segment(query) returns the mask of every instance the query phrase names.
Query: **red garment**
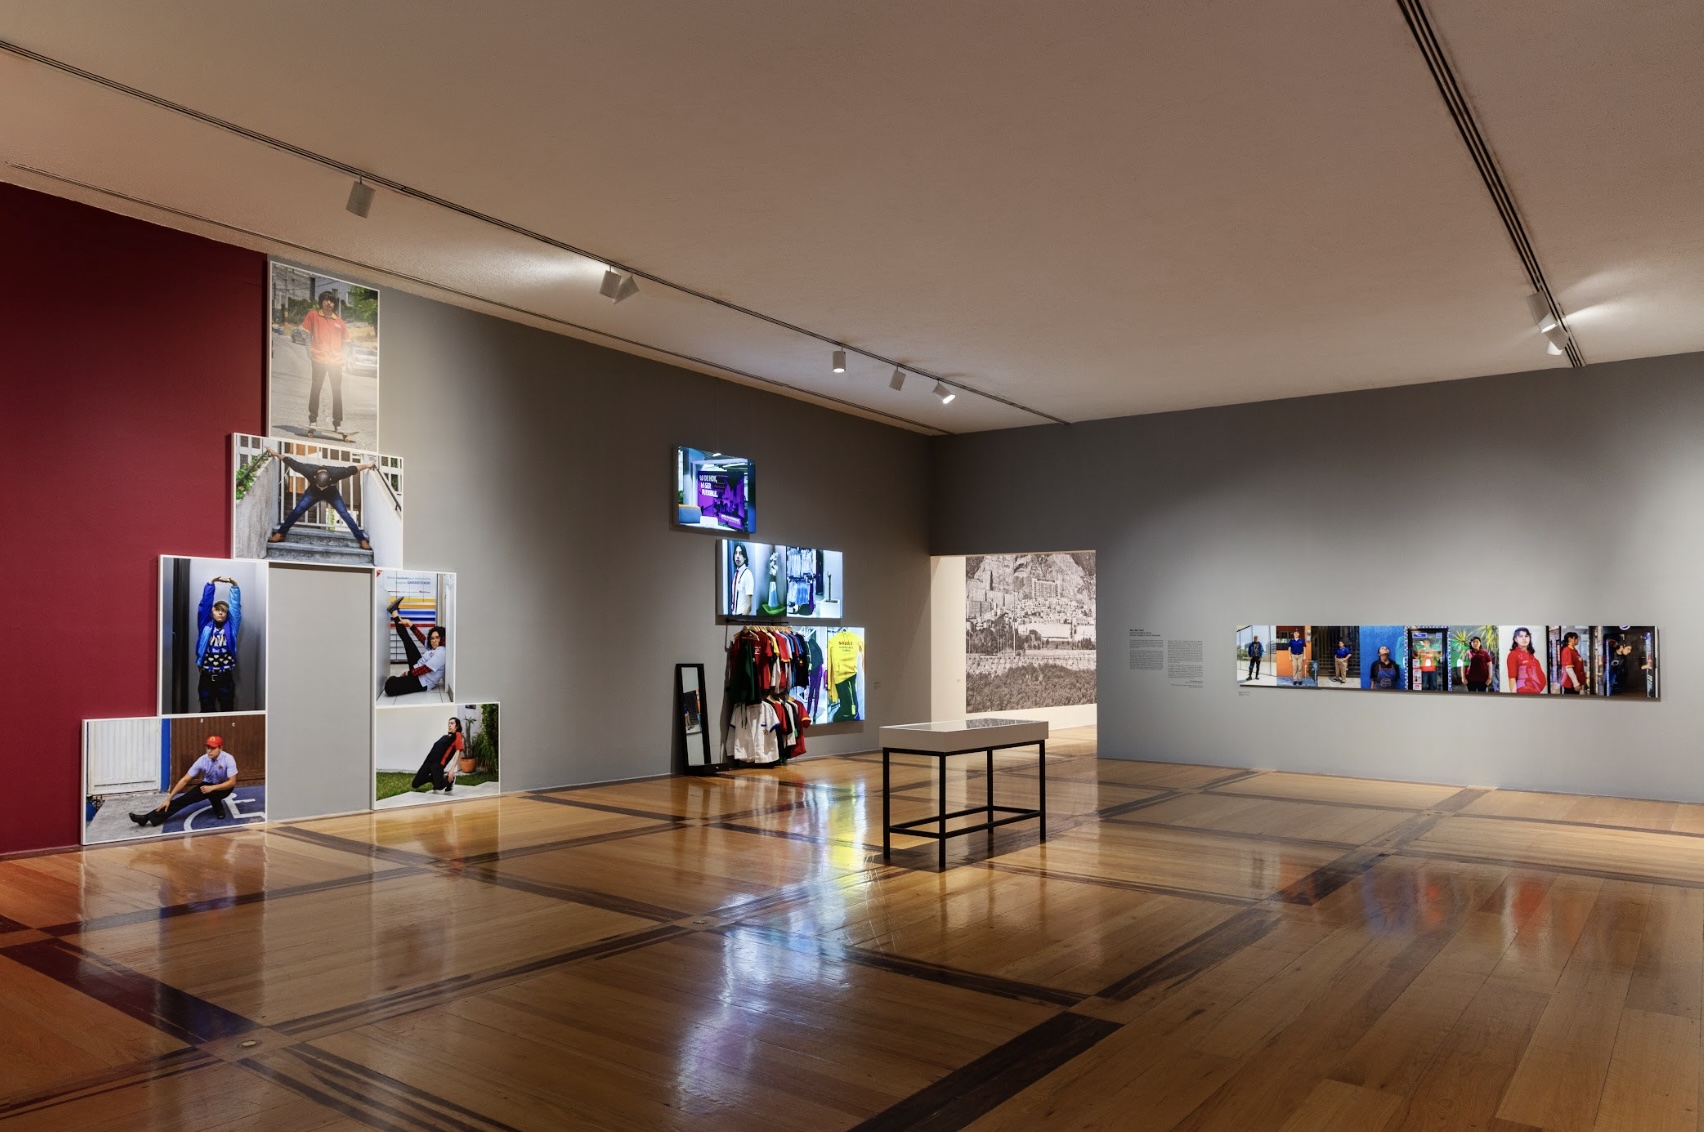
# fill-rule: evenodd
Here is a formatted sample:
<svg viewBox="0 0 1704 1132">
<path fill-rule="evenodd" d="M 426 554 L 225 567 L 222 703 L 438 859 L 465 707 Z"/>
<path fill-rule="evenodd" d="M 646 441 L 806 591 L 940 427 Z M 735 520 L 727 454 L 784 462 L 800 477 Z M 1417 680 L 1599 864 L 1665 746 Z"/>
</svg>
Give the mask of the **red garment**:
<svg viewBox="0 0 1704 1132">
<path fill-rule="evenodd" d="M 452 758 L 465 750 L 463 735 L 458 731 L 452 744 L 448 747 L 441 759 L 441 766 L 448 766 Z"/>
<path fill-rule="evenodd" d="M 1511 647 L 1506 660 L 1506 668 L 1509 684 L 1515 693 L 1537 694 L 1545 692 L 1546 681 L 1542 665 L 1535 653 L 1523 648 Z"/>
<path fill-rule="evenodd" d="M 344 359 L 344 347 L 347 334 L 347 327 L 343 319 L 335 314 L 327 316 L 317 307 L 305 315 L 300 325 L 302 330 L 309 340 L 310 355 L 313 361 L 322 364 L 341 365 Z"/>
<path fill-rule="evenodd" d="M 1571 670 L 1574 676 L 1573 687 L 1583 692 L 1587 685 L 1586 667 L 1579 651 L 1571 646 L 1565 646 L 1561 651 L 1559 657 L 1560 666 L 1566 670 Z"/>
</svg>

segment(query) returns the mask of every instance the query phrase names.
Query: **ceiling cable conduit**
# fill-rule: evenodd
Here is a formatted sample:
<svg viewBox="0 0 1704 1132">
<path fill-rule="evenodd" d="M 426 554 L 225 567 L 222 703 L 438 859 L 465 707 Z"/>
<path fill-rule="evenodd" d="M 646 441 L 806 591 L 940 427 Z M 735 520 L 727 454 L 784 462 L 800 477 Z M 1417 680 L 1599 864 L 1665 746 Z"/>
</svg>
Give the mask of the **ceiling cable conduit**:
<svg viewBox="0 0 1704 1132">
<path fill-rule="evenodd" d="M 6 40 L 0 40 L 0 51 L 20 57 L 349 176 L 370 191 L 373 186 L 441 208 L 571 254 L 602 264 L 609 270 L 665 288 L 866 358 L 883 366 L 903 367 L 909 372 L 1053 423 L 1070 424 L 1067 420 L 951 378 L 900 361 L 609 258 L 567 242 L 368 170 L 162 97 Z M 709 363 L 732 372 L 740 372 L 716 363 Z"/>
<path fill-rule="evenodd" d="M 1513 198 L 1440 43 L 1421 0 L 1395 0 L 1401 12 L 1493 202 L 1531 284 L 1560 333 L 1546 331 L 1548 341 L 1562 340 L 1562 349 L 1575 369 L 1586 364 L 1569 330 L 1562 309 L 1548 283 Z"/>
<path fill-rule="evenodd" d="M 278 237 L 29 165 L 7 162 L 7 166 L 41 178 L 124 202 L 149 210 L 244 237 L 252 241 L 350 267 L 378 278 L 388 277 L 460 299 L 554 325 L 593 338 L 617 343 L 709 369 L 820 402 L 842 406 L 850 412 L 883 419 L 933 435 L 947 435 L 945 429 L 831 394 L 798 386 L 698 356 L 658 346 L 486 296 L 479 295 L 415 275 L 303 245 Z"/>
</svg>

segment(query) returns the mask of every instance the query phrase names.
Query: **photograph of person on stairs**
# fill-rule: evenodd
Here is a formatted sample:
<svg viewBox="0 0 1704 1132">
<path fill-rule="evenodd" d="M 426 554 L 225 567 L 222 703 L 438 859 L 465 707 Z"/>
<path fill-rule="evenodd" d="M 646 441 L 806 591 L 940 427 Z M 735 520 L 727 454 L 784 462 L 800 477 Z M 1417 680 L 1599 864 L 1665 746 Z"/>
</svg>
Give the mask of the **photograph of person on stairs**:
<svg viewBox="0 0 1704 1132">
<path fill-rule="evenodd" d="M 233 553 L 234 557 L 366 568 L 399 566 L 402 561 L 402 460 L 333 444 L 275 440 L 236 433 L 233 438 Z"/>
</svg>

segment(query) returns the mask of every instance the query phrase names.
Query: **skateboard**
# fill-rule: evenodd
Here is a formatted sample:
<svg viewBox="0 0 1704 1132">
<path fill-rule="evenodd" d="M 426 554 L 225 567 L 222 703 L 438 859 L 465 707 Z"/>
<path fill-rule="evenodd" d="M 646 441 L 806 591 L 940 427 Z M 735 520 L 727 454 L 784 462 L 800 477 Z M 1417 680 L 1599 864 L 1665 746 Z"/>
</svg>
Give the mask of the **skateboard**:
<svg viewBox="0 0 1704 1132">
<path fill-rule="evenodd" d="M 309 437 L 319 439 L 327 439 L 336 438 L 341 442 L 347 444 L 353 442 L 357 434 L 336 429 L 326 429 L 315 426 L 308 426 L 305 431 Z"/>
</svg>

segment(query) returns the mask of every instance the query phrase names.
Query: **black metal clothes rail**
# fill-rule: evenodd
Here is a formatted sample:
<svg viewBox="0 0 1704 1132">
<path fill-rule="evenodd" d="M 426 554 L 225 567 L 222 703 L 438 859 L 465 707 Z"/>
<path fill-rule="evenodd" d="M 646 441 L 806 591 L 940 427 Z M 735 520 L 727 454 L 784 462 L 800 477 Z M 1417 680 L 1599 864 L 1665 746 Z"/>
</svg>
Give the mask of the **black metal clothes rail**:
<svg viewBox="0 0 1704 1132">
<path fill-rule="evenodd" d="M 938 842 L 938 870 L 945 872 L 947 839 L 988 830 L 991 840 L 992 831 L 999 826 L 1032 819 L 1039 822 L 1039 841 L 1046 842 L 1046 739 L 1040 739 L 989 746 L 973 746 L 953 751 L 931 751 L 883 746 L 882 750 L 883 862 L 891 860 L 891 838 L 894 833 L 933 839 Z M 937 815 L 899 823 L 891 822 L 890 757 L 896 754 L 928 756 L 938 760 Z M 994 751 L 1033 746 L 1038 749 L 1038 806 L 1033 808 L 996 805 L 994 797 Z M 947 760 L 951 757 L 983 751 L 986 757 L 986 799 L 984 804 L 947 812 Z M 948 830 L 947 821 L 982 813 L 985 821 Z M 936 829 L 924 829 L 933 824 Z"/>
</svg>

